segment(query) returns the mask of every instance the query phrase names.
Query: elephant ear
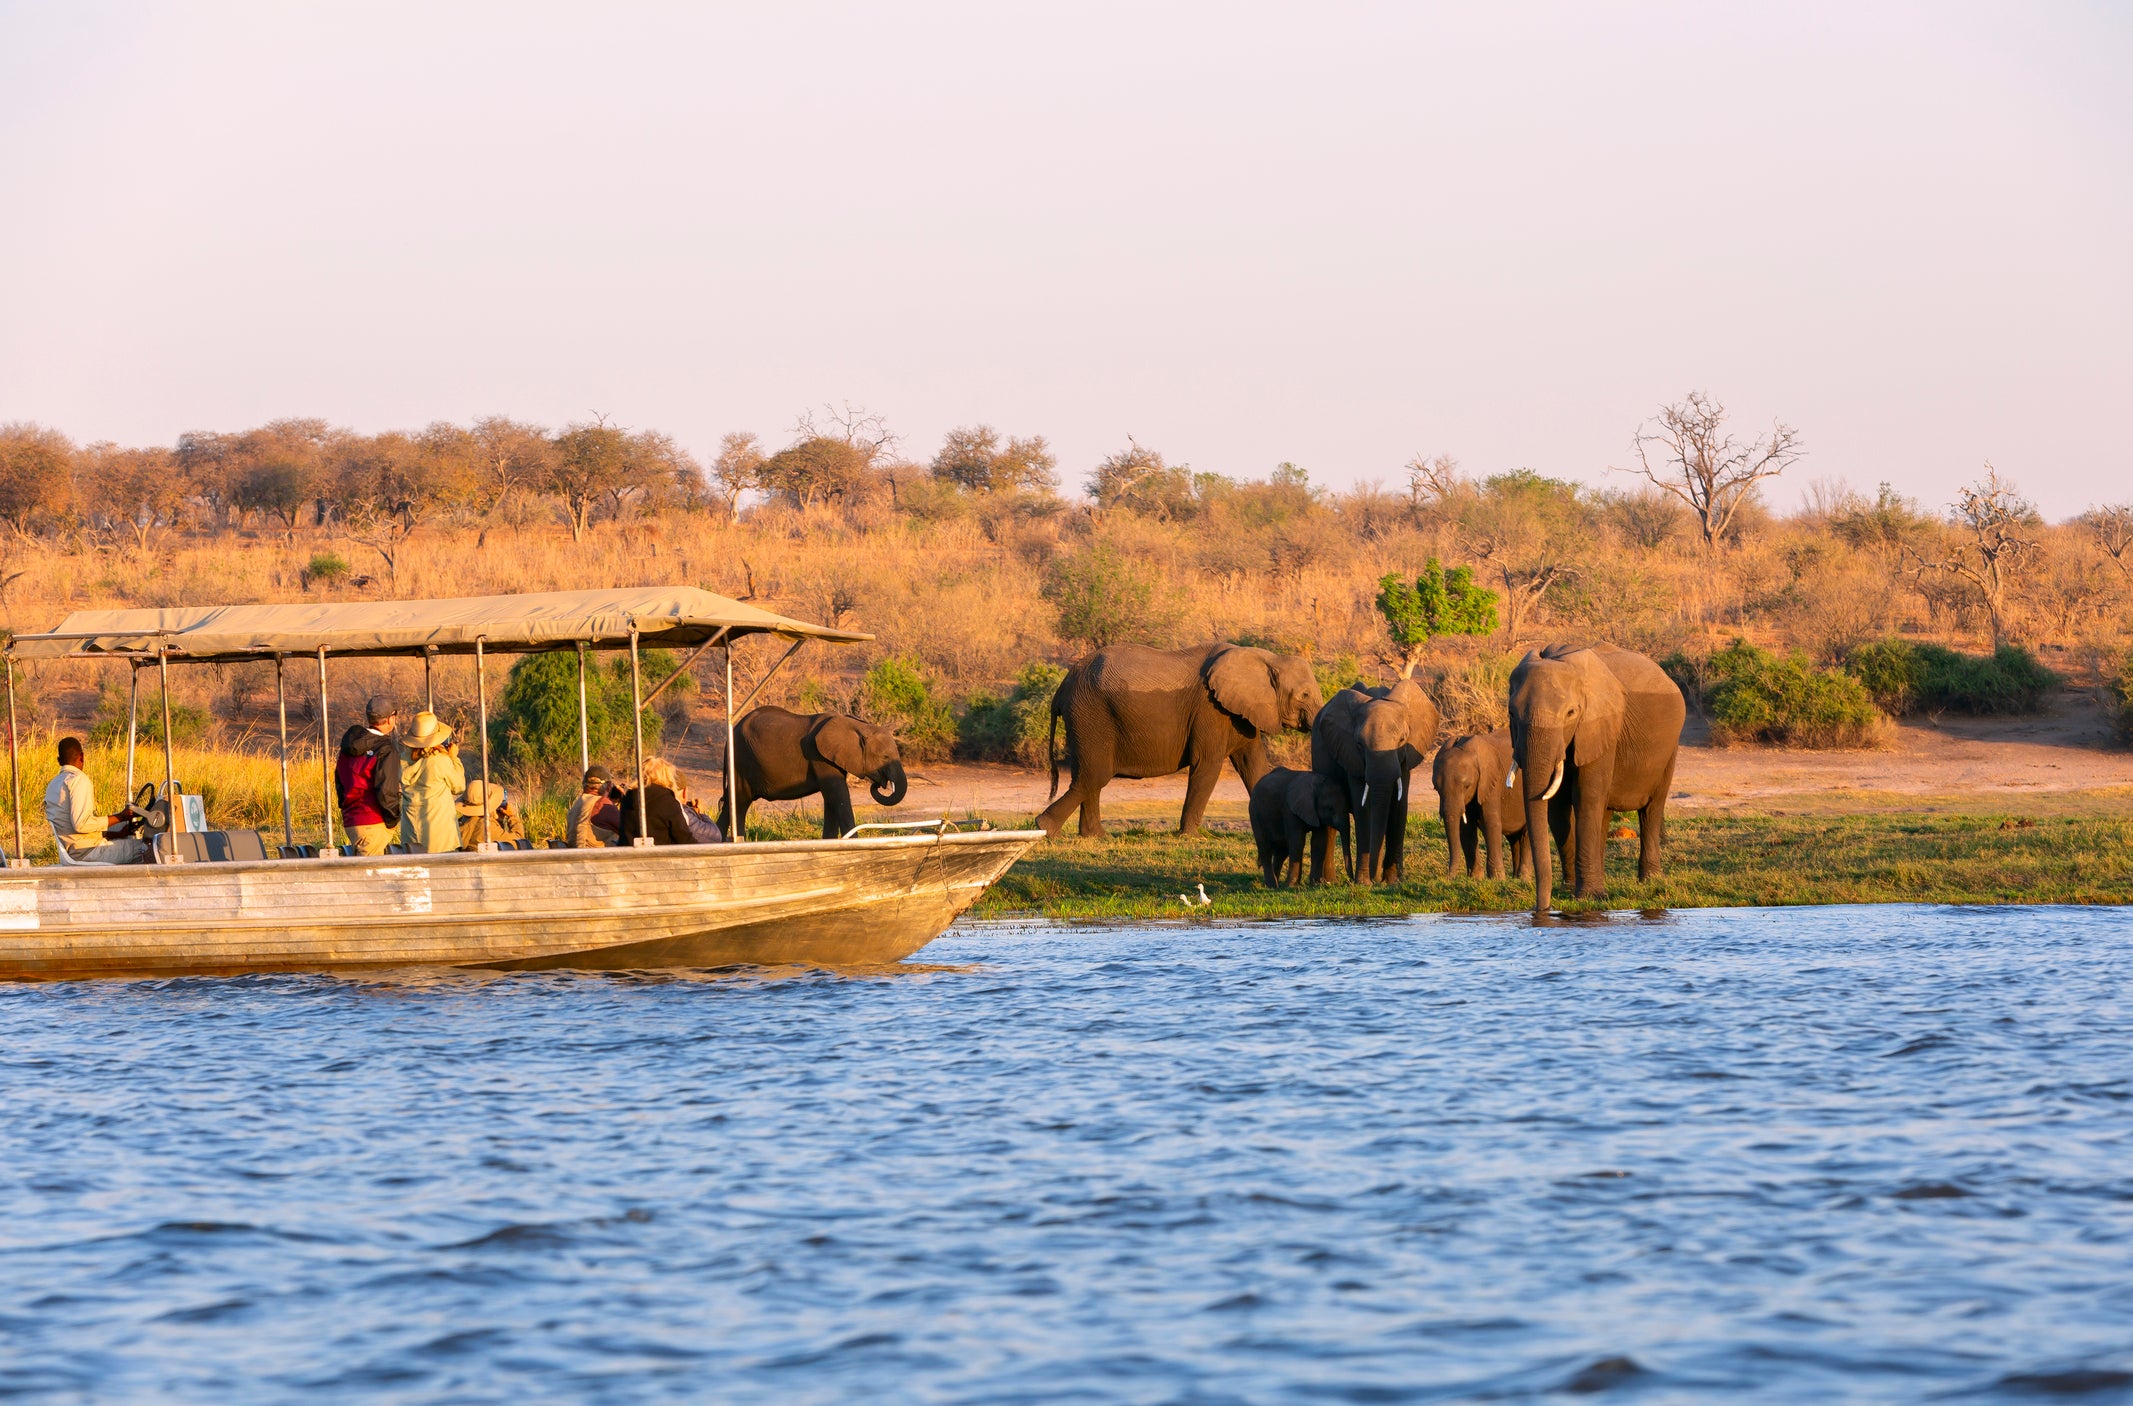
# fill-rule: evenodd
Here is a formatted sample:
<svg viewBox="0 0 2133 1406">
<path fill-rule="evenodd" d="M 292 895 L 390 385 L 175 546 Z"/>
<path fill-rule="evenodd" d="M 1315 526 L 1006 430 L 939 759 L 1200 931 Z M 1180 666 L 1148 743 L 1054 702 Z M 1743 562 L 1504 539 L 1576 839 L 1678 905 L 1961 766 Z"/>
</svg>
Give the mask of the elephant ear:
<svg viewBox="0 0 2133 1406">
<path fill-rule="evenodd" d="M 1584 680 L 1583 708 L 1573 735 L 1572 744 L 1580 764 L 1610 755 L 1618 744 L 1626 718 L 1626 694 L 1620 682 L 1601 656 L 1587 649 L 1573 656 Z"/>
<path fill-rule="evenodd" d="M 1279 712 L 1271 657 L 1261 650 L 1232 646 L 1215 653 L 1202 668 L 1203 681 L 1215 703 L 1224 711 L 1245 721 L 1259 734 L 1271 734 L 1279 729 Z"/>
<path fill-rule="evenodd" d="M 1412 754 L 1405 762 L 1410 766 L 1417 765 L 1436 742 L 1441 723 L 1441 715 L 1436 705 L 1422 686 L 1410 678 L 1402 678 L 1389 689 L 1387 695 L 1390 700 L 1401 704 L 1406 710 L 1409 722 L 1407 744 Z"/>
<path fill-rule="evenodd" d="M 816 728 L 812 737 L 814 751 L 820 758 L 848 774 L 865 776 L 869 769 L 866 764 L 865 737 L 860 724 L 854 719 L 841 715 L 832 715 Z"/>
</svg>

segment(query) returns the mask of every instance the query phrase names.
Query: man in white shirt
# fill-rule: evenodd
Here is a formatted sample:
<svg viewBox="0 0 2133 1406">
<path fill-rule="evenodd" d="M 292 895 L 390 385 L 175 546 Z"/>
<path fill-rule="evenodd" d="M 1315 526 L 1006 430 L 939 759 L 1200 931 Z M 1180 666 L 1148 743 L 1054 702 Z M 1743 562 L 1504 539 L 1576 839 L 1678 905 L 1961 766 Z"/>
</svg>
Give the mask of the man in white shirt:
<svg viewBox="0 0 2133 1406">
<path fill-rule="evenodd" d="M 68 857 L 80 862 L 106 864 L 145 863 L 148 853 L 145 841 L 133 838 L 106 840 L 104 830 L 129 818 L 131 809 L 107 816 L 97 812 L 93 784 L 82 769 L 84 751 L 78 738 L 63 737 L 58 744 L 59 771 L 45 793 L 44 809 L 58 844 L 64 847 Z"/>
</svg>

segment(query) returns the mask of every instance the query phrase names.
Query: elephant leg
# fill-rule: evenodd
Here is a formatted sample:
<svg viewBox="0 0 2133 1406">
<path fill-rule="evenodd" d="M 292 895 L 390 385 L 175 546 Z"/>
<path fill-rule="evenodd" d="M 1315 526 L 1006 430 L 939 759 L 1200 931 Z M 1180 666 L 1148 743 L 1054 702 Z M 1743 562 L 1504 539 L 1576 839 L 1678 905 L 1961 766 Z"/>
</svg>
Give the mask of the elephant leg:
<svg viewBox="0 0 2133 1406">
<path fill-rule="evenodd" d="M 1446 876 L 1456 878 L 1460 871 L 1460 858 L 1463 844 L 1468 852 L 1468 864 L 1471 869 L 1471 841 L 1464 838 L 1462 832 L 1463 811 L 1455 804 L 1447 801 L 1440 809 L 1440 818 L 1444 826 L 1448 858 Z"/>
<path fill-rule="evenodd" d="M 1502 878 L 1500 848 L 1501 840 L 1500 823 L 1492 825 L 1490 815 L 1484 806 L 1477 803 L 1468 807 L 1468 830 L 1471 836 L 1466 845 L 1466 871 L 1469 878 L 1477 877 L 1477 869 L 1491 879 Z M 1485 855 L 1485 867 L 1479 863 Z"/>
<path fill-rule="evenodd" d="M 820 784 L 820 793 L 823 803 L 823 836 L 828 839 L 841 838 L 855 826 L 855 821 L 848 783 L 843 774 L 823 778 Z"/>
<path fill-rule="evenodd" d="M 1559 795 L 1547 803 L 1546 824 L 1556 848 L 1563 887 L 1575 892 L 1577 866 L 1577 852 L 1574 838 L 1575 824 L 1574 813 L 1566 798 Z M 1529 821 L 1528 832 L 1533 829 Z"/>
<path fill-rule="evenodd" d="M 1384 860 L 1380 867 L 1381 883 L 1398 884 L 1404 880 L 1404 849 L 1409 809 L 1408 803 L 1404 797 L 1389 810 Z"/>
<path fill-rule="evenodd" d="M 1259 838 L 1257 845 L 1257 854 L 1264 885 L 1269 888 L 1279 887 L 1276 880 L 1281 855 L 1276 845 L 1266 838 Z"/>
<path fill-rule="evenodd" d="M 1662 869 L 1662 849 L 1664 840 L 1666 804 L 1671 791 L 1674 762 L 1670 759 L 1666 772 L 1652 799 L 1639 813 L 1640 846 L 1638 875 L 1641 882 L 1648 882 L 1658 877 Z"/>
<path fill-rule="evenodd" d="M 1310 883 L 1314 886 L 1321 886 L 1327 882 L 1327 871 L 1333 831 L 1331 826 L 1319 826 L 1312 829 L 1310 837 L 1311 855 Z"/>
<path fill-rule="evenodd" d="M 1581 786 L 1579 799 L 1575 809 L 1575 848 L 1578 855 L 1576 893 L 1580 898 L 1596 898 L 1604 896 L 1606 890 L 1605 873 L 1606 838 L 1609 815 L 1605 804 L 1606 792 L 1604 778 L 1590 788 Z"/>
<path fill-rule="evenodd" d="M 1510 842 L 1511 858 L 1511 875 L 1515 878 L 1523 878 L 1527 876 L 1529 868 L 1529 848 L 1527 835 L 1522 831 Z"/>
<path fill-rule="evenodd" d="M 1224 759 L 1219 758 L 1211 762 L 1196 759 L 1189 773 L 1188 788 L 1179 824 L 1179 834 L 1186 835 L 1197 833 L 1201 826 L 1208 803 L 1219 780 Z"/>
</svg>

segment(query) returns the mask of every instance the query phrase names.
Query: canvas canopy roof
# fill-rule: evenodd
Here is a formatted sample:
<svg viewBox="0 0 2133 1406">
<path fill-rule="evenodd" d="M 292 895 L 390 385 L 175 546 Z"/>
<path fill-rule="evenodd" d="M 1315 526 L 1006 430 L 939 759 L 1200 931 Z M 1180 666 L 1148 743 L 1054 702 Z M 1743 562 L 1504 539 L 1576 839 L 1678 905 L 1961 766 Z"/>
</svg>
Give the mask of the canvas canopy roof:
<svg viewBox="0 0 2133 1406">
<path fill-rule="evenodd" d="M 754 633 L 849 643 L 871 640 L 873 636 L 796 621 L 707 591 L 687 587 L 650 587 L 411 601 L 217 606 L 75 612 L 50 634 L 16 636 L 8 651 L 16 658 L 150 657 L 167 650 L 172 660 L 221 661 L 315 653 L 322 648 L 334 655 L 373 656 L 474 653 L 477 638 L 486 652 L 519 653 L 570 647 L 581 640 L 597 648 L 625 647 L 633 627 L 646 645 L 691 646 L 706 643 L 728 629 L 730 639 Z"/>
</svg>

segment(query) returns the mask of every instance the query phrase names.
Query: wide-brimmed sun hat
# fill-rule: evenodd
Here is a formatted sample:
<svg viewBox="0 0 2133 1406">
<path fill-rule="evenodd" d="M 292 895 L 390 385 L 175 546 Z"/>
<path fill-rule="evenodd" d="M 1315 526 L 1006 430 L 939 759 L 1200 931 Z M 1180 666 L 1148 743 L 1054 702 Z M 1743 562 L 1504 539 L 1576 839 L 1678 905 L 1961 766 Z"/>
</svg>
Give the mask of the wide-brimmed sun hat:
<svg viewBox="0 0 2133 1406">
<path fill-rule="evenodd" d="M 508 800 L 508 795 L 501 785 L 493 786 L 478 779 L 469 782 L 458 804 L 459 813 L 465 816 L 478 816 L 487 808 L 504 805 Z"/>
<path fill-rule="evenodd" d="M 433 712 L 423 711 L 417 713 L 410 729 L 404 739 L 405 745 L 413 750 L 440 746 L 449 741 L 454 731 L 439 720 Z"/>
</svg>

